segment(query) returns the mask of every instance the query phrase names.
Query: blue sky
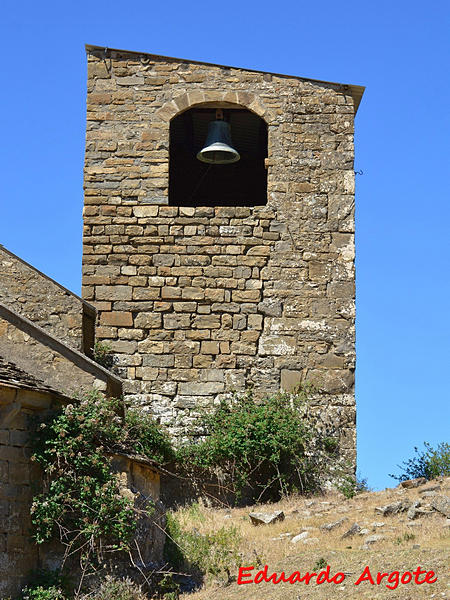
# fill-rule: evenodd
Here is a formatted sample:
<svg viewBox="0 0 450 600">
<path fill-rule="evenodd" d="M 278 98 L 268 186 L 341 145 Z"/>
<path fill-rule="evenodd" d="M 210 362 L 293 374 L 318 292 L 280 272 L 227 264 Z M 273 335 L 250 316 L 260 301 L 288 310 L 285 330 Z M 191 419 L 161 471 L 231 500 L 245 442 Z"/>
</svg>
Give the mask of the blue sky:
<svg viewBox="0 0 450 600">
<path fill-rule="evenodd" d="M 425 3 L 412 0 L 365 2 L 324 0 L 320 3 L 296 1 L 161 2 L 75 1 L 5 2 L 0 16 L 2 57 L 0 243 L 79 294 L 81 281 L 82 177 L 85 128 L 86 63 L 84 43 L 95 44 L 367 86 L 356 120 L 356 170 L 364 170 L 357 178 L 357 355 L 358 463 L 361 473 L 376 490 L 395 483 L 387 474 L 398 471 L 395 465 L 412 455 L 414 445 L 449 441 L 449 336 L 450 256 L 448 172 L 450 82 L 448 74 L 450 5 L 446 0 Z"/>
</svg>

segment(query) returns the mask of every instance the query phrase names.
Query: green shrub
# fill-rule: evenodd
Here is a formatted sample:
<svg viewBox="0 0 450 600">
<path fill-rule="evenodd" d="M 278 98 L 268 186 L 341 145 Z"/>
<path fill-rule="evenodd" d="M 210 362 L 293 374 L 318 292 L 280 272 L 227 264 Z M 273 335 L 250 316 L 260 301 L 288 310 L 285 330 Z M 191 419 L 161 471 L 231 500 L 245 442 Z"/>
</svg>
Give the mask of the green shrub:
<svg viewBox="0 0 450 600">
<path fill-rule="evenodd" d="M 41 424 L 34 439 L 34 458 L 44 470 L 44 491 L 33 498 L 31 513 L 35 541 L 40 544 L 57 536 L 74 551 L 92 547 L 93 542 L 105 538 L 115 549 L 126 546 L 133 536 L 135 526 L 133 509 L 129 501 L 119 495 L 117 481 L 110 468 L 110 463 L 104 452 L 109 447 L 114 447 L 121 435 L 121 419 L 116 413 L 117 401 L 108 401 L 97 395 L 93 394 L 74 405 L 69 405 L 59 414 L 54 415 L 49 422 Z"/>
<path fill-rule="evenodd" d="M 403 536 L 397 536 L 394 540 L 394 544 L 399 545 L 405 542 L 413 541 L 415 539 L 415 535 L 410 533 L 404 533 Z"/>
<path fill-rule="evenodd" d="M 42 467 L 44 475 L 43 491 L 34 497 L 31 512 L 34 540 L 40 544 L 55 537 L 65 544 L 71 554 L 82 553 L 86 557 L 101 559 L 103 550 L 127 550 L 136 529 L 135 512 L 131 502 L 119 494 L 117 479 L 111 469 L 108 454 L 122 451 L 132 454 L 142 452 L 160 461 L 171 454 L 170 445 L 158 425 L 145 416 L 140 422 L 132 412 L 125 421 L 119 416 L 121 405 L 119 400 L 105 399 L 100 393 L 92 393 L 56 413 L 51 414 L 48 419 L 40 424 L 33 439 L 33 458 Z"/>
<path fill-rule="evenodd" d="M 21 600 L 66 600 L 70 595 L 70 583 L 67 577 L 58 570 L 37 569 L 30 572 L 28 579 L 28 585 L 22 589 Z"/>
<path fill-rule="evenodd" d="M 35 587 L 27 587 L 23 589 L 22 593 L 21 600 L 66 600 L 66 597 L 63 592 L 59 587 L 55 586 L 43 587 L 45 586 L 39 586 Z"/>
<path fill-rule="evenodd" d="M 199 469 L 203 474 L 221 471 L 229 488 L 238 496 L 246 486 L 251 486 L 260 497 L 271 488 L 275 497 L 285 494 L 295 486 L 303 490 L 308 489 L 312 485 L 311 466 L 305 455 L 305 447 L 310 437 L 310 431 L 299 410 L 305 403 L 305 394 L 292 395 L 280 394 L 256 402 L 250 393 L 236 398 L 231 403 L 221 402 L 213 413 L 204 415 L 205 425 L 209 435 L 199 443 L 181 448 L 178 453 L 178 460 L 188 469 L 193 467 Z"/>
<path fill-rule="evenodd" d="M 347 499 L 351 499 L 356 495 L 365 492 L 370 491 L 368 486 L 367 479 L 362 477 L 358 471 L 356 477 L 343 473 L 338 479 L 337 490 L 341 492 Z M 348 470 L 351 468 L 349 464 L 346 464 L 346 469 Z"/>
<path fill-rule="evenodd" d="M 161 463 L 169 462 L 175 458 L 175 453 L 168 434 L 155 421 L 149 414 L 137 411 L 135 408 L 127 411 L 125 419 L 125 425 L 123 429 L 121 443 L 124 447 L 133 448 L 133 453 L 142 455 Z"/>
<path fill-rule="evenodd" d="M 355 496 L 357 492 L 356 487 L 356 481 L 354 477 L 350 476 L 344 476 L 341 480 L 337 487 L 338 491 L 340 491 L 347 499 L 351 499 Z"/>
<path fill-rule="evenodd" d="M 312 570 L 318 572 L 326 568 L 328 563 L 327 564 L 327 560 L 323 557 L 320 557 L 316 562 Z"/>
<path fill-rule="evenodd" d="M 164 548 L 164 558 L 168 564 L 177 569 L 182 567 L 184 560 L 183 548 L 179 545 L 178 540 L 180 540 L 182 536 L 181 528 L 179 522 L 171 512 L 166 513 L 166 529 L 165 527 L 166 536 Z"/>
<path fill-rule="evenodd" d="M 100 583 L 96 590 L 80 597 L 80 600 L 148 600 L 148 597 L 145 595 L 140 586 L 136 585 L 132 580 L 128 578 L 120 579 L 107 575 Z"/>
<path fill-rule="evenodd" d="M 240 535 L 235 527 L 222 527 L 213 533 L 202 534 L 195 530 L 189 531 L 183 530 L 173 513 L 168 513 L 167 518 L 166 531 L 167 535 L 164 552 L 166 560 L 175 568 L 182 568 L 198 576 L 204 575 L 218 577 L 230 577 L 230 571 L 239 566 L 239 547 Z"/>
<path fill-rule="evenodd" d="M 424 442 L 425 450 L 420 452 L 416 446 L 414 449 L 416 456 L 404 462 L 400 465 L 396 465 L 404 471 L 398 475 L 389 474 L 391 477 L 399 481 L 403 481 L 416 478 L 423 477 L 428 480 L 441 476 L 450 476 L 450 444 L 442 441 L 435 449 L 428 442 Z"/>
<path fill-rule="evenodd" d="M 99 364 L 104 367 L 109 369 L 112 367 L 113 363 L 112 347 L 109 343 L 97 341 L 94 345 L 93 352 L 93 359 Z"/>
<path fill-rule="evenodd" d="M 360 493 L 372 491 L 368 484 L 368 479 L 364 477 L 362 477 L 361 473 L 357 472 L 356 479 L 355 490 L 356 488 L 356 493 Z"/>
</svg>

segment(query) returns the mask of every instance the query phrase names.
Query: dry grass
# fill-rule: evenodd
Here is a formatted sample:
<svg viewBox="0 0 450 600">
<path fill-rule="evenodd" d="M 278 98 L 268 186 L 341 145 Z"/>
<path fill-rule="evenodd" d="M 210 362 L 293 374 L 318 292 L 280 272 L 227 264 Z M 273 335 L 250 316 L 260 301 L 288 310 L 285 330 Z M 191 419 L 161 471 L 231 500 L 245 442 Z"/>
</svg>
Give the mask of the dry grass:
<svg viewBox="0 0 450 600">
<path fill-rule="evenodd" d="M 413 489 L 388 489 L 382 492 L 366 492 L 348 500 L 336 493 L 321 497 L 307 498 L 294 496 L 275 504 L 248 508 L 224 509 L 211 509 L 200 503 L 178 511 L 177 516 L 185 529 L 196 529 L 201 533 L 213 532 L 224 526 L 235 526 L 241 533 L 240 551 L 243 566 L 255 566 L 267 564 L 271 573 L 284 571 L 288 574 L 294 571 L 312 572 L 319 559 L 323 559 L 331 568 L 331 574 L 341 571 L 348 574 L 342 586 L 329 583 L 317 586 L 314 579 L 308 587 L 304 583 L 288 584 L 237 585 L 235 580 L 226 587 L 210 582 L 200 591 L 184 596 L 182 600 L 204 600 L 213 598 L 219 600 L 302 600 L 306 598 L 328 599 L 333 598 L 389 598 L 393 599 L 448 598 L 448 582 L 446 568 L 449 555 L 449 527 L 444 517 L 436 513 L 411 521 L 404 513 L 384 517 L 374 512 L 375 506 L 381 506 L 400 500 L 419 500 L 423 503 L 430 499 L 421 497 L 419 492 L 432 484 L 428 482 L 424 487 Z M 355 588 L 354 583 L 367 564 L 373 573 L 412 570 L 420 567 L 437 572 L 437 583 L 418 585 L 414 584 L 400 585 L 394 590 L 387 589 L 385 585 L 373 586 L 366 582 Z M 271 525 L 253 526 L 248 517 L 250 510 L 269 512 L 283 509 L 286 520 Z M 291 543 L 290 538 L 276 539 L 282 534 L 290 533 L 295 535 L 307 530 L 310 538 L 317 538 L 317 541 Z M 342 539 L 342 535 L 356 522 L 369 533 Z M 366 537 L 375 533 L 384 537 L 366 549 L 361 548 Z M 320 526 L 344 518 L 345 522 L 331 531 L 322 531 Z M 442 493 L 449 493 L 450 479 L 440 481 Z"/>
</svg>

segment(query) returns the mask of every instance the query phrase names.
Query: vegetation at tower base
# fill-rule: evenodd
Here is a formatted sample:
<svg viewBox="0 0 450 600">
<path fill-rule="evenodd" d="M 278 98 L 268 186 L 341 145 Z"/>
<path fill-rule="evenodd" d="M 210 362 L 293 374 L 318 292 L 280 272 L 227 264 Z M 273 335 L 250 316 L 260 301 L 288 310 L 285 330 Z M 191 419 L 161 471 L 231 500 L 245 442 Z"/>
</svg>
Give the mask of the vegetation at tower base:
<svg viewBox="0 0 450 600">
<path fill-rule="evenodd" d="M 430 480 L 442 476 L 450 476 L 450 444 L 446 442 L 439 443 L 435 449 L 429 442 L 424 442 L 425 451 L 419 451 L 417 447 L 414 448 L 415 456 L 397 466 L 404 471 L 398 475 L 389 474 L 390 476 L 399 481 L 404 481 L 421 477 Z"/>
<path fill-rule="evenodd" d="M 43 473 L 42 490 L 34 497 L 31 509 L 34 541 L 39 544 L 56 540 L 62 544 L 61 560 L 63 573 L 69 570 L 77 559 L 82 577 L 76 576 L 75 597 L 82 597 L 85 574 L 101 571 L 102 566 L 130 556 L 139 516 L 133 502 L 121 493 L 117 477 L 111 467 L 111 454 L 139 455 L 155 461 L 160 465 L 170 465 L 181 480 L 192 477 L 200 490 L 203 481 L 216 481 L 216 489 L 224 488 L 231 503 L 278 499 L 293 491 L 309 492 L 317 489 L 326 462 L 335 463 L 337 444 L 331 435 L 317 435 L 307 418 L 309 389 L 301 389 L 295 394 L 278 394 L 256 401 L 251 392 L 233 397 L 228 403 L 221 402 L 212 413 L 203 414 L 206 436 L 195 444 L 174 448 L 167 432 L 146 413 L 131 409 L 121 417 L 122 401 L 104 398 L 99 392 L 93 392 L 54 412 L 37 422 L 33 443 L 33 459 L 41 466 Z M 206 535 L 188 530 L 169 513 L 165 552 L 171 568 L 181 569 L 199 582 L 205 577 L 227 578 L 239 562 L 239 533 L 235 528 L 221 527 Z M 36 600 L 57 600 L 59 587 L 53 584 L 54 595 L 32 596 Z M 150 502 L 144 509 L 151 514 L 152 506 Z"/>
<path fill-rule="evenodd" d="M 179 462 L 189 474 L 190 478 L 217 480 L 235 501 L 245 501 L 275 500 L 294 491 L 305 493 L 319 489 L 325 472 L 337 479 L 341 477 L 337 463 L 337 440 L 326 433 L 318 434 L 307 417 L 308 397 L 314 390 L 300 387 L 296 394 L 276 394 L 261 400 L 255 400 L 250 389 L 246 394 L 235 396 L 231 402 L 222 401 L 213 412 L 205 413 L 203 419 L 208 435 L 196 444 L 183 446 L 178 450 L 177 457 Z"/>
</svg>

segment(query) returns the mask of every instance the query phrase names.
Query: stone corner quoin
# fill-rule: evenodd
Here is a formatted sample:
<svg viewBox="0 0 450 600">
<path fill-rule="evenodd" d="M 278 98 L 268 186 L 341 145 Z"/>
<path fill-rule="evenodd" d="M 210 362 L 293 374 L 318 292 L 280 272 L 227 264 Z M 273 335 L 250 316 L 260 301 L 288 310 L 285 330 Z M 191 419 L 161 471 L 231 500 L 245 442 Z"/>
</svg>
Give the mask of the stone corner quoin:
<svg viewBox="0 0 450 600">
<path fill-rule="evenodd" d="M 91 48 L 88 52 L 88 74 L 83 263 L 83 297 L 98 310 L 97 339 L 111 344 L 117 374 L 123 378 L 126 400 L 151 412 L 179 438 L 198 434 L 198 410 L 251 385 L 259 396 L 290 389 L 302 382 L 315 382 L 323 391 L 313 409 L 339 439 L 341 454 L 354 466 L 356 461 L 354 383 L 355 352 L 354 195 L 353 145 L 354 101 L 350 87 L 136 53 Z M 169 158 L 171 121 L 193 107 L 238 107 L 254 113 L 267 124 L 267 204 L 256 206 L 240 201 L 233 205 L 215 205 L 213 197 L 207 206 L 174 204 L 169 200 Z"/>
</svg>

